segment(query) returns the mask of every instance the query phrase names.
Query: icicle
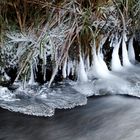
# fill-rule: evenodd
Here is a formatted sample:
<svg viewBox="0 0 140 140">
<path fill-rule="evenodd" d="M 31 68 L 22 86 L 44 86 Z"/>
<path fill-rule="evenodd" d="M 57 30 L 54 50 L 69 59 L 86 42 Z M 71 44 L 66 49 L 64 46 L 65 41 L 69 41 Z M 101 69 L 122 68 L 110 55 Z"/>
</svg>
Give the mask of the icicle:
<svg viewBox="0 0 140 140">
<path fill-rule="evenodd" d="M 113 46 L 113 44 L 115 36 L 113 35 L 111 35 L 110 39 L 109 37 L 110 45 L 111 46 Z"/>
<path fill-rule="evenodd" d="M 109 71 L 107 66 L 104 60 L 103 61 L 104 58 L 102 50 L 102 48 L 107 38 L 108 37 L 105 37 L 100 41 L 98 50 L 98 54 L 96 55 L 98 60 L 97 60 L 100 64 L 102 68 L 104 71 L 104 72 L 108 72 Z"/>
<path fill-rule="evenodd" d="M 43 65 L 43 80 L 46 81 L 46 65 Z"/>
<path fill-rule="evenodd" d="M 87 56 L 85 64 L 86 70 L 89 70 L 90 67 L 89 56 Z"/>
<path fill-rule="evenodd" d="M 80 59 L 78 71 L 78 80 L 81 82 L 87 82 L 88 80 L 87 74 L 85 70 L 84 63 L 81 55 L 80 54 Z"/>
<path fill-rule="evenodd" d="M 94 47 L 93 51 L 94 49 L 93 56 L 93 67 L 92 65 L 93 71 L 94 73 L 92 74 L 97 75 L 97 78 L 99 76 L 100 78 L 100 74 L 103 72 L 101 72 L 102 70 L 99 62 L 98 59 L 96 52 L 96 49 Z M 100 71 L 100 72 L 99 73 L 99 71 Z"/>
<path fill-rule="evenodd" d="M 103 37 L 100 42 L 99 44 L 98 53 L 99 54 L 101 54 L 101 56 L 103 59 L 102 55 L 103 56 L 102 50 L 103 46 L 105 43 L 108 37 L 108 36 L 104 37 Z"/>
<path fill-rule="evenodd" d="M 136 61 L 135 58 L 135 54 L 133 46 L 133 37 L 132 37 L 129 42 L 128 49 L 128 54 L 130 62 L 132 62 L 134 65 Z"/>
<path fill-rule="evenodd" d="M 104 71 L 108 72 L 109 71 L 107 66 L 104 60 L 103 59 L 102 54 L 98 54 L 98 60 L 100 64 L 102 67 L 103 70 L 104 68 Z"/>
<path fill-rule="evenodd" d="M 73 61 L 71 67 L 71 74 L 74 75 L 75 71 L 74 65 L 75 67 L 76 63 L 77 62 Z"/>
<path fill-rule="evenodd" d="M 108 69 L 105 68 L 106 63 L 105 66 L 104 64 L 106 62 L 103 62 L 101 57 L 100 56 L 98 57 L 96 53 L 96 49 L 94 44 L 93 53 L 93 63 L 91 69 L 92 72 L 95 77 L 101 78 L 108 77 L 109 72 Z M 103 67 L 102 65 L 102 63 L 104 65 Z"/>
<path fill-rule="evenodd" d="M 116 44 L 115 42 L 115 44 L 112 55 L 111 66 L 112 71 L 120 71 L 122 68 L 121 62 L 119 56 L 119 49 L 121 41 L 121 38 L 118 43 L 118 40 Z"/>
<path fill-rule="evenodd" d="M 131 64 L 128 57 L 127 49 L 126 45 L 126 41 L 127 37 L 126 39 L 126 34 L 123 34 L 122 45 L 122 54 L 123 66 L 127 67 L 131 66 Z"/>
<path fill-rule="evenodd" d="M 71 61 L 68 61 L 67 64 L 67 74 L 69 77 L 71 70 Z"/>
<path fill-rule="evenodd" d="M 63 78 L 66 78 L 67 76 L 66 70 L 67 64 L 67 57 L 64 61 L 64 63 L 62 71 Z"/>
<path fill-rule="evenodd" d="M 31 72 L 29 82 L 29 84 L 34 84 L 35 83 L 34 76 L 34 72 L 32 64 L 30 64 L 30 68 Z"/>
</svg>

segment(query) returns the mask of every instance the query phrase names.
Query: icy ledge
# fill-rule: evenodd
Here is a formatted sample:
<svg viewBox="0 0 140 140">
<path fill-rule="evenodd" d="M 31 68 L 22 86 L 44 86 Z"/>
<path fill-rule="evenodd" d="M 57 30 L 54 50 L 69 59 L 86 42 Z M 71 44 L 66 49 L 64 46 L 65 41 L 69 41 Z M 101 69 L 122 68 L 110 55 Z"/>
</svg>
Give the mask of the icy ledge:
<svg viewBox="0 0 140 140">
<path fill-rule="evenodd" d="M 41 87 L 37 85 L 29 85 L 23 90 L 22 88 L 18 88 L 17 90 L 12 93 L 11 91 L 6 88 L 2 87 L 0 87 L 0 106 L 5 109 L 7 109 L 11 111 L 18 112 L 29 115 L 42 116 L 50 116 L 54 115 L 55 111 L 55 109 L 66 109 L 73 108 L 76 106 L 81 106 L 86 104 L 87 103 L 87 99 L 86 96 L 80 94 L 73 89 L 69 86 L 64 86 L 66 85 L 60 86 L 59 87 L 59 88 L 48 89 L 46 85 L 45 85 Z"/>
</svg>

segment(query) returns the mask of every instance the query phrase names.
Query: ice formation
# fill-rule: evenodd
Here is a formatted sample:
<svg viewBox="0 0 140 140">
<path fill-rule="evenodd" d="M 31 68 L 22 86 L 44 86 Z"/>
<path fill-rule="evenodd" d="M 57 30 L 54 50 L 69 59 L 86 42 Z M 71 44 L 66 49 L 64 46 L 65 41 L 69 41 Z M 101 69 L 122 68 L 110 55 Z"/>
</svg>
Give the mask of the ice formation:
<svg viewBox="0 0 140 140">
<path fill-rule="evenodd" d="M 62 72 L 63 78 L 66 78 L 67 76 L 67 70 L 66 72 L 67 66 L 67 59 L 65 59 L 63 66 Z"/>
<path fill-rule="evenodd" d="M 132 65 L 131 64 L 129 60 L 128 55 L 126 44 L 126 34 L 124 34 L 122 40 L 122 57 L 123 65 L 124 67 L 128 67 Z"/>
<path fill-rule="evenodd" d="M 85 95 L 80 94 L 75 90 L 68 86 L 65 87 L 65 85 L 61 86 L 61 85 L 57 88 L 49 89 L 47 85 L 43 85 L 42 87 L 37 85 L 26 85 L 26 87 L 25 89 L 21 88 L 19 88 L 12 93 L 11 91 L 6 88 L 0 87 L 0 106 L 11 111 L 18 112 L 30 115 L 41 116 L 50 116 L 54 115 L 55 109 L 66 109 L 76 107 L 74 106 L 84 105 L 87 103 L 87 99 Z"/>
<path fill-rule="evenodd" d="M 93 50 L 93 63 L 89 72 L 89 76 L 91 77 L 91 75 L 96 76 L 94 77 L 101 78 L 108 77 L 109 71 L 106 65 L 106 64 L 103 59 L 101 55 L 103 55 L 101 53 L 97 54 L 96 49 L 95 50 L 96 46 L 94 41 Z"/>
<path fill-rule="evenodd" d="M 87 82 L 88 80 L 87 73 L 86 73 L 84 64 L 81 54 L 80 56 L 80 60 L 78 70 L 77 74 L 78 72 L 78 81 L 83 82 Z"/>
<path fill-rule="evenodd" d="M 115 43 L 114 42 L 114 47 L 112 55 L 111 66 L 112 71 L 119 71 L 123 68 L 122 67 L 119 56 L 119 49 L 121 41 L 121 39 L 118 41 L 117 39 Z"/>
<path fill-rule="evenodd" d="M 133 46 L 133 37 L 132 37 L 129 42 L 128 49 L 128 54 L 130 62 L 132 62 L 134 65 L 136 61 L 135 58 L 135 54 Z"/>
<path fill-rule="evenodd" d="M 30 64 L 30 72 L 31 70 L 30 75 L 29 84 L 34 84 L 35 82 L 34 75 L 34 71 L 33 66 L 34 65 Z"/>
</svg>

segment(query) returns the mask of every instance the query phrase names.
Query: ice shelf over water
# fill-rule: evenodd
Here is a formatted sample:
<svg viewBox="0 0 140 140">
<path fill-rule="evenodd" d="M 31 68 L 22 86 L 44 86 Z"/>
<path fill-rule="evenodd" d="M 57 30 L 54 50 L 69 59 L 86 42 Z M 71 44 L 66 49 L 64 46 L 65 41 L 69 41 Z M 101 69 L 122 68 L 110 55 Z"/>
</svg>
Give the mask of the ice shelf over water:
<svg viewBox="0 0 140 140">
<path fill-rule="evenodd" d="M 63 85 L 61 85 L 52 89 L 49 89 L 47 85 L 41 86 L 41 87 L 37 85 L 27 85 L 25 89 L 19 88 L 12 93 L 11 91 L 6 88 L 1 87 L 0 96 L 0 106 L 3 108 L 16 112 L 18 112 L 30 115 L 41 116 L 50 116 L 54 115 L 55 108 L 56 109 L 68 109 L 77 106 L 85 105 L 87 103 L 87 99 L 86 96 L 81 94 L 77 92 L 69 86 Z"/>
</svg>

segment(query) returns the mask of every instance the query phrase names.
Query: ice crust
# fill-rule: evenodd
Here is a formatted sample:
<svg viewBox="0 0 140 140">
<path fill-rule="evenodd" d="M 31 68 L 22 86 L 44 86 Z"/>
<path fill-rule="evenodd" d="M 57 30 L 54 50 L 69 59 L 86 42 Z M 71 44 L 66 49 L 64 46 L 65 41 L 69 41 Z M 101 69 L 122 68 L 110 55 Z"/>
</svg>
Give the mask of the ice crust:
<svg viewBox="0 0 140 140">
<path fill-rule="evenodd" d="M 0 87 L 0 106 L 11 111 L 18 112 L 30 115 L 41 116 L 50 116 L 54 115 L 55 109 L 68 109 L 76 107 L 74 106 L 84 105 L 87 103 L 87 99 L 86 96 L 79 93 L 75 90 L 68 86 L 62 85 L 64 86 L 59 86 L 59 88 L 56 88 L 50 89 L 45 85 L 41 87 L 35 84 L 33 85 L 29 85 L 24 88 L 26 89 L 21 88 L 21 87 L 16 90 L 12 93 L 11 91 L 6 88 Z"/>
</svg>

